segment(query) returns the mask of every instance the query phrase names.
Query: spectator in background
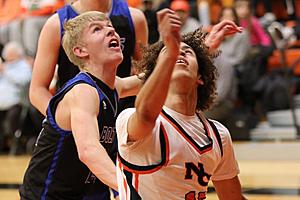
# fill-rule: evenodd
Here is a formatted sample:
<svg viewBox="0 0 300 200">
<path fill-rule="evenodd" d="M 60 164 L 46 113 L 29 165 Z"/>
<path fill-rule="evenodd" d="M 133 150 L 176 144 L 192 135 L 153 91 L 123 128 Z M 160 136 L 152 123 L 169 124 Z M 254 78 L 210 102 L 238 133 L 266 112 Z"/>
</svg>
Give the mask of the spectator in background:
<svg viewBox="0 0 300 200">
<path fill-rule="evenodd" d="M 259 21 L 252 13 L 250 0 L 236 0 L 234 5 L 239 19 L 240 21 L 240 25 L 249 32 L 251 49 L 247 56 L 247 60 L 239 69 L 239 93 L 240 97 L 244 104 L 248 105 L 252 110 L 255 105 L 256 96 L 253 91 L 254 84 L 266 73 L 267 69 L 268 58 L 273 53 L 273 47 L 271 39 L 262 26 Z"/>
<path fill-rule="evenodd" d="M 171 2 L 170 7 L 170 8 L 176 12 L 176 13 L 180 18 L 182 25 L 180 32 L 181 34 L 185 34 L 192 31 L 196 30 L 200 25 L 199 21 L 198 21 L 190 16 L 190 6 L 188 1 L 186 0 L 175 0 Z"/>
<path fill-rule="evenodd" d="M 258 45 L 265 46 L 269 46 L 271 45 L 271 41 L 269 37 L 261 25 L 258 19 L 252 14 L 251 3 L 249 0 L 236 0 L 234 5 L 240 22 L 240 25 L 245 28 L 249 31 L 251 38 L 250 36 L 251 45 L 254 46 Z"/>
<path fill-rule="evenodd" d="M 208 117 L 215 119 L 225 124 L 228 119 L 232 109 L 234 108 L 234 104 L 237 96 L 237 83 L 235 71 L 235 66 L 242 63 L 251 47 L 250 46 L 249 35 L 247 30 L 245 30 L 238 34 L 230 35 L 225 37 L 219 48 L 221 53 L 214 61 L 218 71 L 219 76 L 216 83 L 217 89 L 217 95 L 214 107 L 207 112 Z M 239 25 L 238 17 L 234 8 L 232 7 L 223 7 L 219 17 L 219 21 L 226 20 L 230 20 L 234 22 Z"/>
<path fill-rule="evenodd" d="M 31 67 L 26 61 L 24 57 L 24 51 L 21 45 L 15 42 L 8 42 L 4 47 L 2 55 L 5 60 L 5 62 L 0 65 L 0 124 L 0 132 L 2 139 L 2 146 L 3 144 L 3 138 L 5 138 L 6 143 L 13 134 L 19 127 L 17 122 L 20 114 L 21 108 L 20 103 L 23 101 L 21 93 L 28 87 L 31 77 Z M 9 145 L 3 147 L 9 148 Z"/>
<path fill-rule="evenodd" d="M 240 23 L 240 25 L 248 31 L 250 35 L 250 44 L 260 57 L 261 61 L 259 64 L 260 64 L 261 74 L 262 74 L 266 71 L 267 59 L 271 54 L 273 50 L 271 39 L 262 26 L 259 21 L 256 17 L 252 15 L 251 4 L 250 0 L 236 0 L 235 3 L 235 7 Z"/>
<path fill-rule="evenodd" d="M 153 7 L 153 0 L 143 0 L 143 11 L 146 18 L 149 32 L 148 43 L 151 44 L 152 44 L 159 40 L 159 36 L 158 27 L 157 21 L 156 12 Z"/>
</svg>

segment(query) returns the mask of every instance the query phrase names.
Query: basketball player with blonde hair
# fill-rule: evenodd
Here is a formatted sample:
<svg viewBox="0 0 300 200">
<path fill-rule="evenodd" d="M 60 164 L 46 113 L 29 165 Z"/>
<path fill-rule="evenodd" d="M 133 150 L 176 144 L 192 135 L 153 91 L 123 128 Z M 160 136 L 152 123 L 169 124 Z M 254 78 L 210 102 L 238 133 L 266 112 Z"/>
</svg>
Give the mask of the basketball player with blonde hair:
<svg viewBox="0 0 300 200">
<path fill-rule="evenodd" d="M 81 72 L 65 84 L 50 101 L 42 130 L 36 142 L 34 151 L 30 162 L 25 174 L 23 184 L 20 189 L 21 199 L 59 199 L 63 200 L 68 199 L 110 199 L 109 186 L 117 191 L 116 170 L 114 162 L 116 158 L 117 146 L 116 139 L 115 122 L 117 114 L 117 106 L 119 97 L 135 95 L 139 89 L 140 81 L 136 76 L 122 79 L 116 77 L 117 68 L 123 58 L 121 47 L 120 38 L 105 14 L 95 11 L 89 11 L 66 22 L 64 26 L 65 32 L 62 44 L 70 60 L 80 68 Z"/>
</svg>

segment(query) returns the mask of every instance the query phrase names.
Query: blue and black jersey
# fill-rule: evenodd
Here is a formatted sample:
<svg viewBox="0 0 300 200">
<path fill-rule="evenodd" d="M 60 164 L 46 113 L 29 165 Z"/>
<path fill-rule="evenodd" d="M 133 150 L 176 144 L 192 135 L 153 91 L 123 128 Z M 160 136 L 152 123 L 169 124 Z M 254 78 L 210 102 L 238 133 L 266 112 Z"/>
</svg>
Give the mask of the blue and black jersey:
<svg viewBox="0 0 300 200">
<path fill-rule="evenodd" d="M 88 84 L 97 89 L 100 101 L 100 105 L 98 118 L 99 136 L 101 145 L 105 148 L 112 160 L 116 161 L 117 144 L 115 126 L 118 96 L 116 90 L 111 89 L 98 79 L 87 73 L 82 72 L 67 82 L 50 101 L 47 111 L 47 116 L 43 124 L 43 128 L 37 140 L 34 151 L 23 181 L 23 184 L 20 189 L 20 193 L 21 199 L 32 200 L 42 199 L 45 200 L 102 200 L 110 199 L 109 188 L 96 178 L 90 171 L 87 166 L 80 161 L 72 132 L 61 128 L 57 124 L 55 118 L 55 113 L 57 105 L 63 98 L 68 91 L 78 84 Z"/>
</svg>

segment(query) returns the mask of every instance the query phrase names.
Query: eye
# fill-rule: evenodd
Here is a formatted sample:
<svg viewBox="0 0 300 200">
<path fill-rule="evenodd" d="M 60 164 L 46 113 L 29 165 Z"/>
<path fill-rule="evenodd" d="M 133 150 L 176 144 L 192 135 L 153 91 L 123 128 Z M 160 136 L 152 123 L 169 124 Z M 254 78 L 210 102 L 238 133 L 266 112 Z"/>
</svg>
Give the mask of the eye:
<svg viewBox="0 0 300 200">
<path fill-rule="evenodd" d="M 186 54 L 190 54 L 193 55 L 193 51 L 189 49 L 186 49 L 185 52 Z"/>
<path fill-rule="evenodd" d="M 101 31 L 101 28 L 97 26 L 93 29 L 93 33 L 96 32 Z"/>
</svg>

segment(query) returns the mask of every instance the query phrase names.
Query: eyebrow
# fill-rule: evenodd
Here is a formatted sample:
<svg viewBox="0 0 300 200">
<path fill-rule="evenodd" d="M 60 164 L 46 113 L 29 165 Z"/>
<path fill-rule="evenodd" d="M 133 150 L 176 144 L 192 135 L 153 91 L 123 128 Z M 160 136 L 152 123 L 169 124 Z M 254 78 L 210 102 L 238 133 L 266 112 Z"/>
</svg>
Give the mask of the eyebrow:
<svg viewBox="0 0 300 200">
<path fill-rule="evenodd" d="M 111 22 L 107 20 L 100 20 L 102 21 L 98 20 L 96 21 L 92 21 L 89 25 L 88 27 L 90 28 L 96 25 L 107 26 L 112 26 Z M 108 22 L 105 24 L 99 22 L 101 22 L 105 22 L 103 23 Z"/>
<path fill-rule="evenodd" d="M 193 50 L 189 45 L 185 45 L 181 48 L 184 50 L 189 49 Z"/>
<path fill-rule="evenodd" d="M 182 47 L 179 47 L 183 49 L 181 50 L 187 50 L 188 49 L 193 51 L 193 54 L 195 54 L 193 49 L 191 49 L 193 48 L 188 45 L 187 44 L 183 45 Z M 164 46 L 161 50 L 159 54 L 160 54 L 164 51 L 166 50 L 166 46 Z"/>
</svg>

